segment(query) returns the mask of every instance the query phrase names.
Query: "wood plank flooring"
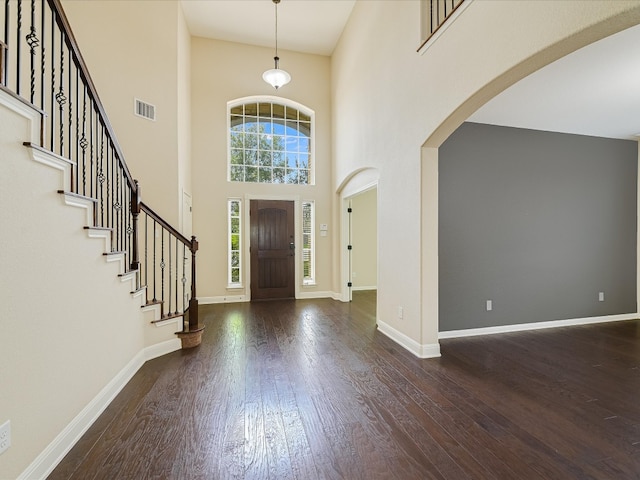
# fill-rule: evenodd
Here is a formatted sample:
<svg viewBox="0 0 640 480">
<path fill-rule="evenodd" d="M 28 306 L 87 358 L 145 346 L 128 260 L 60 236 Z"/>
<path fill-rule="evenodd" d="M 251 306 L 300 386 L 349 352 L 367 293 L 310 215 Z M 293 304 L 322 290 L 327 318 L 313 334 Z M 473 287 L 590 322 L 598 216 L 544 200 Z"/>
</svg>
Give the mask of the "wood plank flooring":
<svg viewBox="0 0 640 480">
<path fill-rule="evenodd" d="M 202 345 L 190 351 L 179 351 L 146 363 L 48 479 L 305 479 L 640 479 L 640 321 L 631 321 L 441 341 L 442 359 L 418 359 L 375 330 L 375 292 L 354 292 L 354 301 L 347 304 L 325 299 L 200 306 L 206 327 Z"/>
</svg>

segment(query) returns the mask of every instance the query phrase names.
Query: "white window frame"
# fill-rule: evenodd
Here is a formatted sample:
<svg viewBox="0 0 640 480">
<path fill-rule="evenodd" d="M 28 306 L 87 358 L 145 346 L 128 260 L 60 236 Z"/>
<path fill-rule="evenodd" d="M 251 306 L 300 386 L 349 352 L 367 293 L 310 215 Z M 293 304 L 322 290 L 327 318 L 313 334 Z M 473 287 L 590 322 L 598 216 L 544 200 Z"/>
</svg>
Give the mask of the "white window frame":
<svg viewBox="0 0 640 480">
<path fill-rule="evenodd" d="M 228 275 L 227 288 L 243 288 L 243 227 L 242 225 L 243 211 L 242 199 L 238 198 L 229 198 L 227 201 L 227 217 L 228 227 L 226 240 L 227 242 L 227 266 L 227 273 Z M 232 219 L 238 218 L 238 250 L 232 250 L 231 236 L 237 233 L 233 232 L 232 223 Z M 237 251 L 238 255 L 238 264 L 235 268 L 232 264 L 233 253 Z M 237 216 L 232 216 L 232 203 L 238 203 Z M 238 282 L 233 281 L 233 269 L 238 269 Z"/>
<path fill-rule="evenodd" d="M 271 103 L 293 108 L 306 115 L 310 118 L 309 176 L 308 183 L 304 184 L 280 183 L 258 182 L 246 182 L 251 183 L 272 185 L 297 186 L 315 186 L 315 112 L 311 109 L 297 102 L 281 97 L 265 95 L 244 97 L 227 102 L 227 181 L 231 183 L 231 109 L 240 105 L 255 103 Z M 236 184 L 242 182 L 232 182 Z"/>
<path fill-rule="evenodd" d="M 307 200 L 302 202 L 301 207 L 301 230 L 302 236 L 301 261 L 303 285 L 316 285 L 315 267 L 316 265 L 315 258 L 315 246 L 316 242 L 315 233 L 315 202 L 312 200 Z M 309 271 L 309 275 L 305 276 L 304 264 L 306 251 L 308 253 L 310 265 Z M 305 226 L 305 209 L 310 208 L 310 221 L 308 226 Z M 309 248 L 304 248 L 304 243 L 305 235 L 309 235 L 310 239 L 310 244 Z"/>
</svg>

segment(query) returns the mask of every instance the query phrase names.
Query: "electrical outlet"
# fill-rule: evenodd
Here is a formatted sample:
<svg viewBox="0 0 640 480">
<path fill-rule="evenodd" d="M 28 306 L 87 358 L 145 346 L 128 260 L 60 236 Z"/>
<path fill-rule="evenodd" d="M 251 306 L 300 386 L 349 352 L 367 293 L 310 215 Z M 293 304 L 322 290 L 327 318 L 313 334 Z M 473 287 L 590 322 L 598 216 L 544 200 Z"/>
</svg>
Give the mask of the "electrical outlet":
<svg viewBox="0 0 640 480">
<path fill-rule="evenodd" d="M 399 307 L 398 308 L 398 317 L 399 319 L 403 319 L 403 307 L 401 306 Z"/>
<path fill-rule="evenodd" d="M 487 300 L 486 303 L 486 311 L 492 311 L 492 300 Z"/>
<path fill-rule="evenodd" d="M 10 422 L 8 419 L 4 424 L 0 426 L 0 454 L 7 450 L 11 445 L 11 435 Z"/>
<path fill-rule="evenodd" d="M 601 302 L 605 301 L 604 300 L 604 292 L 599 292 L 598 296 L 598 300 Z"/>
</svg>

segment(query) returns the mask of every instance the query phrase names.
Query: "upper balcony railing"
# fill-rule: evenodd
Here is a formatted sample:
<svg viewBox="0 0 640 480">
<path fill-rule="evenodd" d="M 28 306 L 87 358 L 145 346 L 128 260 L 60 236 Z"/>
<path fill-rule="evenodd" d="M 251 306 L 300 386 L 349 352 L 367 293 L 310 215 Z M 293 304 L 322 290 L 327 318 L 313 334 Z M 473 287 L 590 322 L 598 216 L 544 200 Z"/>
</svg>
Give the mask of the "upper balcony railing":
<svg viewBox="0 0 640 480">
<path fill-rule="evenodd" d="M 466 0 L 421 0 L 421 22 L 422 44 L 418 50 L 421 50 L 425 45 L 438 31 L 445 23 L 458 9 Z"/>
<path fill-rule="evenodd" d="M 132 176 L 72 32 L 59 0 L 0 0 L 4 4 L 0 8 L 0 89 L 34 108 L 41 116 L 39 144 L 30 146 L 56 155 L 71 165 L 70 194 L 83 197 L 93 204 L 93 227 L 111 231 L 111 252 L 125 255 L 128 272 L 136 272 L 139 288 L 146 287 L 148 304 L 158 303 L 162 305 L 161 320 L 188 314 L 190 330 L 198 327 L 195 268 L 196 238 L 187 239 L 141 201 L 140 188 Z"/>
</svg>

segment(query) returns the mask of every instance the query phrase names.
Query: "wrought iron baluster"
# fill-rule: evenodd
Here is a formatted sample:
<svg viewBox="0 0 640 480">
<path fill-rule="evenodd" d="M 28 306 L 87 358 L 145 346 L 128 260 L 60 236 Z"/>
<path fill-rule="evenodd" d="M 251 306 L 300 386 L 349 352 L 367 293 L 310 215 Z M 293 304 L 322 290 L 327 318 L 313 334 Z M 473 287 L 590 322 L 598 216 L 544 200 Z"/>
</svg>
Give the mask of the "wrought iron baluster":
<svg viewBox="0 0 640 480">
<path fill-rule="evenodd" d="M 80 161 L 80 134 L 79 130 L 80 126 L 79 113 L 80 108 L 79 99 L 79 69 L 76 65 L 75 100 L 75 114 L 76 112 L 75 124 L 76 160 L 75 159 L 76 173 L 76 185 L 75 190 L 77 194 L 79 191 Z"/>
<path fill-rule="evenodd" d="M 162 226 L 161 235 L 161 261 L 160 265 L 161 271 L 161 300 L 163 304 L 161 308 L 161 312 L 163 312 L 165 295 L 164 297 L 165 266 L 166 266 L 164 259 L 164 234 L 165 230 Z M 160 315 L 163 316 L 165 315 Z"/>
<path fill-rule="evenodd" d="M 16 43 L 15 47 L 16 57 L 16 63 L 15 61 L 16 69 L 16 94 L 20 96 L 21 94 L 21 45 L 22 17 L 22 0 L 17 0 L 17 22 Z"/>
<path fill-rule="evenodd" d="M 86 118 L 87 96 L 87 92 L 86 85 L 84 85 L 83 92 L 83 103 L 82 126 L 82 136 L 80 139 L 80 146 L 82 150 L 82 194 L 86 196 L 86 151 L 88 144 L 86 136 Z"/>
<path fill-rule="evenodd" d="M 145 288 L 145 299 L 146 299 L 145 303 L 149 303 L 148 296 L 148 287 L 149 289 L 148 280 L 148 216 L 146 213 L 144 217 L 145 219 L 145 232 L 144 239 L 145 237 L 144 244 L 145 245 L 144 252 L 144 282 Z"/>
<path fill-rule="evenodd" d="M 68 138 L 69 136 L 68 145 L 67 157 L 69 160 L 73 160 L 72 138 L 73 126 L 73 110 L 74 106 L 73 102 L 72 79 L 72 74 L 73 64 L 72 59 L 71 52 L 72 51 L 68 50 L 68 93 L 68 98 L 67 96 L 68 104 Z"/>
<path fill-rule="evenodd" d="M 125 191 L 126 197 L 126 201 L 125 205 L 129 208 L 126 208 L 127 225 L 126 234 L 126 246 L 127 258 L 126 267 L 128 270 L 132 270 L 132 262 L 133 256 L 132 252 L 133 236 L 134 229 L 133 228 L 132 213 L 131 208 L 132 191 L 130 187 L 127 182 L 127 186 Z"/>
<path fill-rule="evenodd" d="M 31 0 L 31 19 L 30 32 L 26 37 L 26 41 L 30 49 L 30 100 L 32 104 L 35 102 L 35 56 L 36 48 L 39 44 L 39 40 L 36 34 L 35 21 L 35 0 Z"/>
<path fill-rule="evenodd" d="M 9 57 L 9 53 L 8 48 L 10 44 L 9 34 L 10 34 L 9 28 L 10 24 L 10 4 L 9 0 L 5 0 L 5 6 L 4 39 L 7 49 L 3 51 L 2 66 L 1 64 L 0 68 L 2 75 L 0 79 L 3 85 L 8 85 L 8 75 Z"/>
<path fill-rule="evenodd" d="M 51 64 L 50 107 L 49 111 L 50 119 L 50 151 L 55 152 L 55 136 L 54 132 L 55 128 L 55 93 L 54 93 L 56 81 L 55 58 L 55 22 L 56 12 L 52 9 L 51 22 Z"/>
<path fill-rule="evenodd" d="M 41 0 L 41 33 L 42 41 L 40 45 L 41 47 L 41 61 L 40 84 L 40 107 L 44 112 L 46 103 L 46 90 L 45 86 L 46 68 L 46 47 L 45 49 L 46 37 L 45 33 L 46 17 L 45 2 Z M 40 145 L 44 147 L 45 143 L 46 119 L 46 115 L 41 115 L 41 134 Z"/>
<path fill-rule="evenodd" d="M 64 92 L 64 65 L 65 61 L 64 48 L 64 35 L 62 31 L 60 34 L 60 76 L 59 89 L 55 96 L 56 101 L 59 107 L 59 129 L 60 155 L 64 157 L 64 114 L 63 110 L 67 100 L 67 98 Z"/>
<path fill-rule="evenodd" d="M 116 188 L 115 190 L 116 196 L 114 199 L 115 203 L 114 204 L 115 215 L 113 229 L 113 234 L 115 243 L 114 250 L 120 250 L 121 240 L 120 240 L 122 228 L 121 227 L 120 219 L 122 207 L 121 200 L 121 183 L 120 172 L 119 168 L 116 172 Z"/>
<path fill-rule="evenodd" d="M 169 273 L 168 288 L 168 306 L 167 313 L 169 316 L 172 312 L 172 249 L 171 242 L 172 236 L 170 232 L 168 232 L 168 269 Z"/>
<path fill-rule="evenodd" d="M 153 302 L 157 302 L 156 293 L 156 281 L 157 277 L 156 264 L 156 249 L 157 227 L 157 222 L 154 218 L 153 239 Z"/>
<path fill-rule="evenodd" d="M 186 287 L 187 278 L 186 277 L 186 264 L 187 260 L 186 251 L 186 246 L 183 242 L 183 250 L 182 254 L 183 258 L 182 272 L 182 276 L 181 280 L 182 284 L 182 301 L 181 310 L 183 314 L 186 309 L 187 300 Z"/>
<path fill-rule="evenodd" d="M 113 156 L 112 144 L 109 138 L 107 138 L 107 143 L 106 147 L 107 151 L 106 156 L 106 197 L 107 197 L 106 202 L 107 207 L 106 210 L 106 221 L 108 227 L 113 228 L 114 218 L 114 214 L 115 212 L 113 208 L 115 201 L 113 194 L 114 192 L 114 176 L 116 172 Z"/>
<path fill-rule="evenodd" d="M 175 255 L 175 311 L 176 316 L 178 313 L 178 289 L 179 267 L 179 263 L 178 259 L 179 251 L 179 242 L 177 237 L 175 243 L 176 248 Z"/>
<path fill-rule="evenodd" d="M 105 227 L 104 218 L 104 184 L 105 180 L 104 169 L 104 128 L 101 123 L 100 131 L 98 132 L 100 139 L 100 151 L 98 160 L 99 164 L 98 180 L 99 184 L 99 188 L 98 197 L 100 209 L 100 225 Z"/>
</svg>

